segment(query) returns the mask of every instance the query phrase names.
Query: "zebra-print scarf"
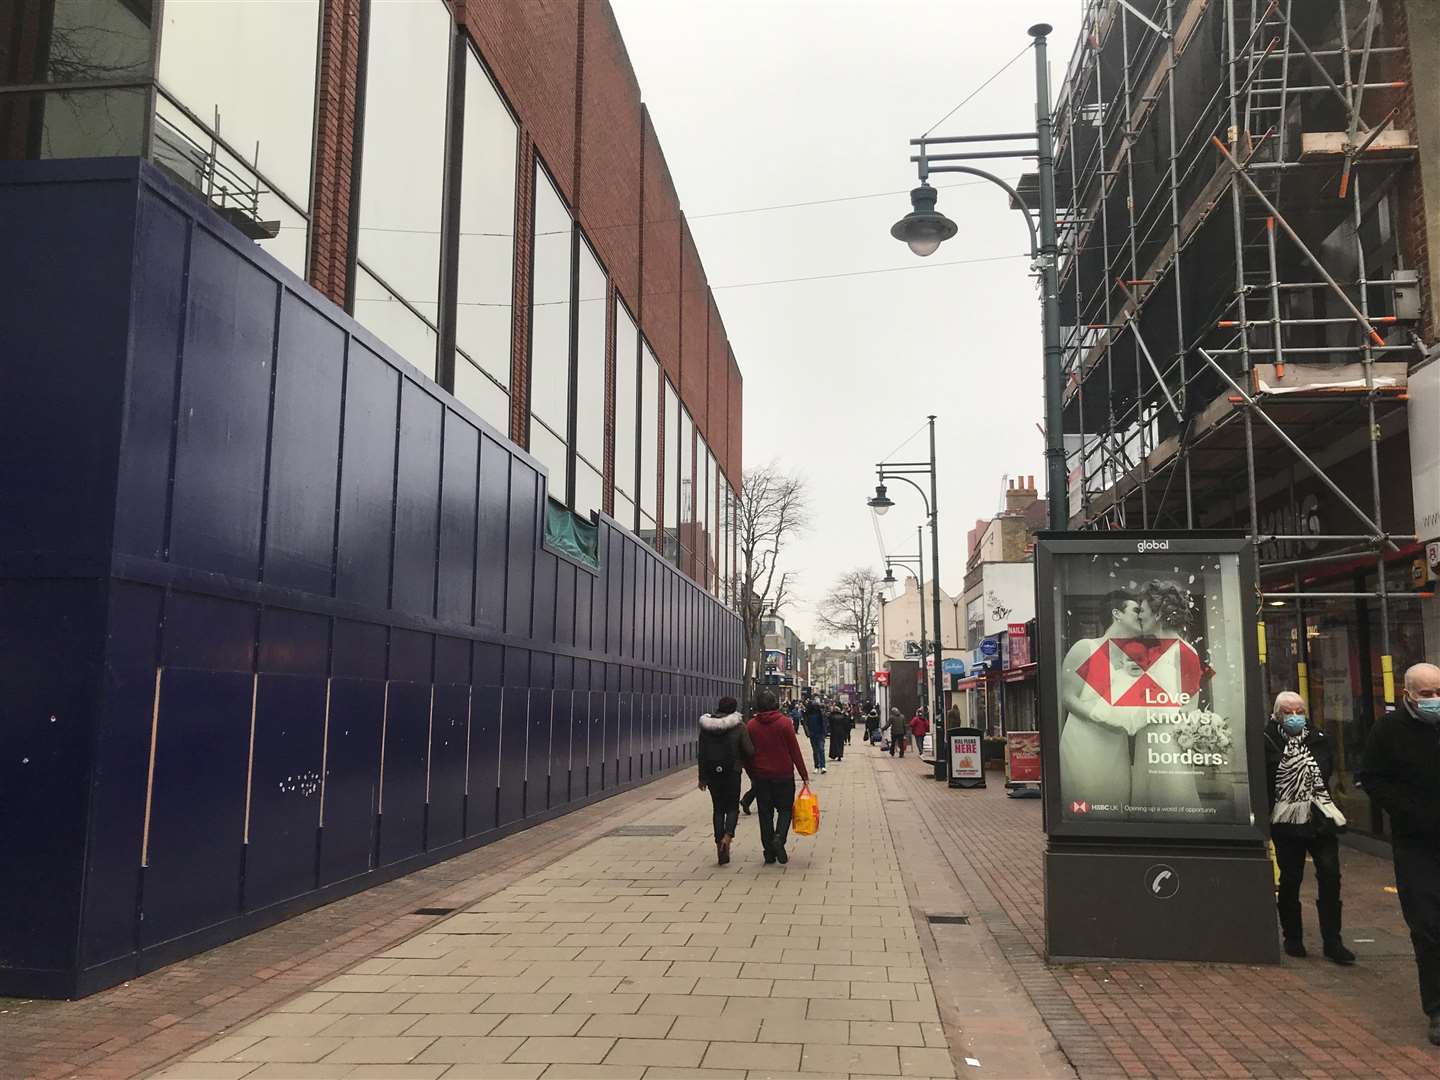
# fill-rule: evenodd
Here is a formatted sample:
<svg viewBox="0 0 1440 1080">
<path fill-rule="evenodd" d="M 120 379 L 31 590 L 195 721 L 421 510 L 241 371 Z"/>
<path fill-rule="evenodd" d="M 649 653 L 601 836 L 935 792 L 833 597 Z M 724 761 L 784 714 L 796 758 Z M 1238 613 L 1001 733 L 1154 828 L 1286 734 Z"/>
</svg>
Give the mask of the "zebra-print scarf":
<svg viewBox="0 0 1440 1080">
<path fill-rule="evenodd" d="M 1305 733 L 1287 736 L 1277 774 L 1275 802 L 1271 819 L 1273 824 L 1307 825 L 1310 821 L 1312 806 L 1316 808 L 1337 827 L 1344 827 L 1347 820 L 1331 798 L 1318 765 L 1306 744 Z"/>
</svg>

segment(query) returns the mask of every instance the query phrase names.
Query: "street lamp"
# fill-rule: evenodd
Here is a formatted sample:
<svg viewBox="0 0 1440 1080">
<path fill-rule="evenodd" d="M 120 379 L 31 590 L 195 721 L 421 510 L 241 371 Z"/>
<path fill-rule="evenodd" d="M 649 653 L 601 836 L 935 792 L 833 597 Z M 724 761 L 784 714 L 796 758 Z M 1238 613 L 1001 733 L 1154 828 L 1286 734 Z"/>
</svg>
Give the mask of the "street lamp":
<svg viewBox="0 0 1440 1080">
<path fill-rule="evenodd" d="M 926 661 L 930 652 L 926 622 L 924 591 L 923 526 L 917 526 L 917 550 L 914 556 L 886 555 L 886 583 L 895 583 L 891 564 L 898 564 L 917 581 L 920 624 L 921 674 L 921 701 L 930 702 L 930 677 Z M 915 571 L 910 570 L 910 564 L 914 565 Z M 938 687 L 938 671 L 935 679 Z M 945 779 L 937 773 L 937 779 Z M 937 741 L 937 761 L 939 745 Z"/>
<path fill-rule="evenodd" d="M 936 210 L 936 190 L 927 182 L 931 173 L 954 172 L 970 174 L 993 182 L 1009 194 L 1012 205 L 1022 211 L 1030 236 L 1031 257 L 1041 273 L 1043 322 L 1046 464 L 1049 529 L 1059 531 L 1068 526 L 1067 483 L 1063 435 L 1061 347 L 1060 343 L 1053 132 L 1045 41 L 1053 27 L 1040 22 L 1027 30 L 1034 39 L 1036 78 L 1036 131 L 912 139 L 909 144 L 920 149 L 910 160 L 918 165 L 919 186 L 911 191 L 912 211 L 891 227 L 891 235 L 907 244 L 914 255 L 927 256 L 958 232 L 957 224 Z M 1038 160 L 1039 209 L 1038 225 L 1018 191 L 996 175 L 971 165 L 953 163 L 965 160 L 1031 156 Z M 1034 140 L 1034 145 L 1017 149 L 931 154 L 928 148 L 933 145 Z"/>
<path fill-rule="evenodd" d="M 936 628 L 936 677 L 933 681 L 934 695 L 931 711 L 931 721 L 936 739 L 934 766 L 935 780 L 948 779 L 949 761 L 948 741 L 944 737 L 944 709 L 943 688 L 939 675 L 943 653 L 941 626 L 938 519 L 938 482 L 935 425 L 936 416 L 928 416 L 930 454 L 927 462 L 882 462 L 877 464 L 877 481 L 875 495 L 866 502 L 879 515 L 895 504 L 888 497 L 885 483 L 887 479 L 899 480 L 914 488 L 920 495 L 924 504 L 931 534 L 932 625 Z M 921 486 L 908 477 L 914 475 L 929 475 L 929 497 Z M 923 584 L 920 593 L 922 611 L 924 604 Z M 930 696 L 927 686 L 926 697 Z"/>
</svg>

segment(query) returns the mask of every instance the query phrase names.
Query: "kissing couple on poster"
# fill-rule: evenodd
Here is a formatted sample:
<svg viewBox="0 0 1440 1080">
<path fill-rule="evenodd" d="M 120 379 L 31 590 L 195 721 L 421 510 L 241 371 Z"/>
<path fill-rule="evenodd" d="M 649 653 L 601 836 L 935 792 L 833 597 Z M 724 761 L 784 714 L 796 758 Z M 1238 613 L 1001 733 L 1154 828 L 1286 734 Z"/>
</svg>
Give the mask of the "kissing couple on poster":
<svg viewBox="0 0 1440 1080">
<path fill-rule="evenodd" d="M 1199 806 L 1195 766 L 1178 763 L 1172 725 L 1200 711 L 1198 697 L 1205 668 L 1195 647 L 1187 640 L 1194 602 L 1190 593 L 1175 582 L 1155 579 L 1135 589 L 1116 589 L 1104 597 L 1110 622 L 1102 637 L 1078 640 L 1066 653 L 1061 679 L 1061 703 L 1064 719 L 1059 742 L 1062 805 L 1069 811 L 1079 802 L 1105 815 L 1134 812 L 1138 818 L 1167 817 Z"/>
</svg>

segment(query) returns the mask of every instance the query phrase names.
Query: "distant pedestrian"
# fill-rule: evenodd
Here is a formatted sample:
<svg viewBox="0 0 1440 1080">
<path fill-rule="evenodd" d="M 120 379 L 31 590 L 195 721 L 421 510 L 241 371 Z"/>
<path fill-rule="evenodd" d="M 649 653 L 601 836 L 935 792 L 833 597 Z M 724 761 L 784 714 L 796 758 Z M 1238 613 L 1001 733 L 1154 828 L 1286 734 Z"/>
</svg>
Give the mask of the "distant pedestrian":
<svg viewBox="0 0 1440 1080">
<path fill-rule="evenodd" d="M 1334 803 L 1328 787 L 1333 770 L 1333 752 L 1326 735 L 1308 723 L 1305 702 L 1298 693 L 1287 691 L 1278 694 L 1263 736 L 1271 814 L 1271 835 L 1280 874 L 1276 903 L 1287 955 L 1304 958 L 1302 909 L 1299 898 L 1307 853 L 1314 863 L 1318 891 L 1317 908 L 1324 955 L 1339 965 L 1353 965 L 1356 956 L 1344 946 L 1341 935 L 1340 865 L 1337 833 L 1346 821 Z"/>
<path fill-rule="evenodd" d="M 909 730 L 915 741 L 917 755 L 923 752 L 924 740 L 929 731 L 930 725 L 925 716 L 922 708 L 917 708 L 916 712 L 909 722 Z"/>
<path fill-rule="evenodd" d="M 872 706 L 865 716 L 865 721 L 866 741 L 873 744 L 875 740 L 875 736 L 880 727 L 880 722 L 878 710 Z"/>
<path fill-rule="evenodd" d="M 754 750 L 748 766 L 759 809 L 759 825 L 765 864 L 788 862 L 785 844 L 788 834 L 796 791 L 794 777 L 796 770 L 807 783 L 809 777 L 795 732 L 788 719 L 778 709 L 774 692 L 760 689 L 755 698 L 755 714 L 748 723 L 748 731 Z"/>
<path fill-rule="evenodd" d="M 1385 714 L 1370 732 L 1358 780 L 1372 801 L 1389 815 L 1392 834 L 1392 850 L 1399 901 L 1412 938 L 1418 972 L 1422 1008 L 1429 1019 L 1429 1041 L 1440 1046 L 1440 666 L 1422 662 L 1409 668 L 1404 675 L 1404 693 L 1400 709 Z"/>
<path fill-rule="evenodd" d="M 904 757 L 906 747 L 907 727 L 902 715 L 897 708 L 891 707 L 888 729 L 890 740 L 889 754 L 894 757 L 898 748 L 900 758 Z"/>
<path fill-rule="evenodd" d="M 803 719 L 804 728 L 811 745 L 815 769 L 822 774 L 826 773 L 826 757 L 825 744 L 828 731 L 828 719 L 819 699 L 812 697 L 806 704 Z"/>
<path fill-rule="evenodd" d="M 742 770 L 754 753 L 754 747 L 734 697 L 726 697 L 719 700 L 715 712 L 702 715 L 699 719 L 698 763 L 700 789 L 709 791 L 712 800 L 713 820 L 718 864 L 728 864 L 737 823 Z"/>
<path fill-rule="evenodd" d="M 832 760 L 839 761 L 843 760 L 845 748 L 849 738 L 849 734 L 852 724 L 849 716 L 842 707 L 836 706 L 832 710 L 828 719 L 830 742 L 830 756 Z"/>
</svg>

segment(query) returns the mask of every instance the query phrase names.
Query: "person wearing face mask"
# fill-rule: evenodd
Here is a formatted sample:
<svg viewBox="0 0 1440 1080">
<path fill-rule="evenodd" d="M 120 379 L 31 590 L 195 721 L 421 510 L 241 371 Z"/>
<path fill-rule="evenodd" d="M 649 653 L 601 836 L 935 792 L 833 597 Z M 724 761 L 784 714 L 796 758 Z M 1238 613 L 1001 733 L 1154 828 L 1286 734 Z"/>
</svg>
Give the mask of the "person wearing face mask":
<svg viewBox="0 0 1440 1080">
<path fill-rule="evenodd" d="M 1276 903 L 1287 955 L 1304 958 L 1302 907 L 1299 898 L 1307 853 L 1314 864 L 1318 889 L 1317 906 L 1324 955 L 1337 964 L 1352 965 L 1356 956 L 1344 945 L 1341 934 L 1340 870 L 1337 835 L 1346 820 L 1333 801 L 1328 786 L 1333 769 L 1333 754 L 1327 737 L 1308 722 L 1305 700 L 1292 690 L 1278 694 L 1264 734 L 1268 786 L 1271 809 L 1271 834 L 1280 874 Z"/>
<path fill-rule="evenodd" d="M 1396 884 L 1402 911 L 1411 933 L 1417 967 L 1422 1008 L 1429 1019 L 1429 1041 L 1440 1046 L 1440 665 L 1419 662 L 1405 671 L 1401 707 L 1384 715 L 1370 733 L 1357 779 L 1369 796 L 1389 816 Z"/>
</svg>

